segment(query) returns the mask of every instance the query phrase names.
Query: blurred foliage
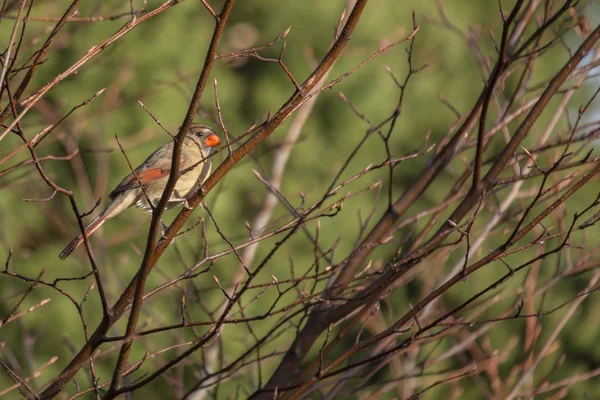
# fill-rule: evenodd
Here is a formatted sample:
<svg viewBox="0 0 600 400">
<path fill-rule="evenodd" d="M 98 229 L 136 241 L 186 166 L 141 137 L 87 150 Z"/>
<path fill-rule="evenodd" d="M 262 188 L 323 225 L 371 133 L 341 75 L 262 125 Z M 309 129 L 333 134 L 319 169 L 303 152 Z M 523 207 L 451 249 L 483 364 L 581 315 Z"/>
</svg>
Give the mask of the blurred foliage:
<svg viewBox="0 0 600 400">
<path fill-rule="evenodd" d="M 117 134 L 134 166 L 169 138 L 137 103 L 141 100 L 172 133 L 182 122 L 212 34 L 213 21 L 199 1 L 187 0 L 141 25 L 48 93 L 44 101 L 23 120 L 29 137 L 104 87 L 107 91 L 62 124 L 40 147 L 39 155 L 68 154 L 65 137 L 77 141 L 90 184 L 87 195 L 68 161 L 46 161 L 44 166 L 57 183 L 75 191 L 80 208 L 89 211 L 100 197 L 104 207 L 107 195 L 129 170 L 114 138 Z M 442 94 L 461 114 L 474 104 L 483 86 L 482 70 L 466 42 L 440 25 L 435 0 L 381 0 L 369 2 L 351 41 L 329 76 L 332 80 L 363 61 L 383 44 L 402 38 L 411 31 L 413 10 L 420 27 L 414 50 L 414 67 L 428 66 L 411 77 L 391 146 L 398 157 L 418 149 L 430 131 L 429 145 L 438 141 L 457 118 L 437 97 Z M 330 90 L 322 93 L 287 166 L 282 190 L 297 207 L 302 202 L 297 193 L 305 193 L 308 205 L 319 198 L 368 127 L 337 95 L 341 92 L 375 124 L 392 114 L 400 92 L 383 67 L 387 66 L 402 80 L 407 72 L 407 42 L 380 56 Z M 23 198 L 44 198 L 51 193 L 31 166 L 1 178 L 0 215 L 0 256 L 5 259 L 9 246 L 14 247 L 11 268 L 33 277 L 45 270 L 44 279 L 87 274 L 89 267 L 81 250 L 62 263 L 56 255 L 78 230 L 67 199 L 60 195 L 46 203 L 22 202 Z M 345 0 L 265 1 L 237 1 L 219 52 L 226 53 L 267 43 L 291 26 L 283 60 L 298 81 L 302 82 L 328 49 Z M 224 123 L 232 136 L 242 135 L 253 123 L 260 123 L 293 93 L 294 85 L 277 64 L 251 59 L 219 60 L 210 76 L 216 79 Z M 53 301 L 38 314 L 33 312 L 18 322 L 19 329 L 3 330 L 2 342 L 10 343 L 13 355 L 24 364 L 23 354 L 33 350 L 35 364 L 39 366 L 60 350 L 60 360 L 45 371 L 42 380 L 55 376 L 83 343 L 82 325 L 72 304 L 45 287 L 26 300 L 28 307 L 48 296 Z M 253 168 L 268 178 L 272 154 L 285 138 L 288 121 L 218 184 L 206 201 L 224 234 L 238 243 L 249 236 L 243 221 L 252 221 L 262 204 L 266 189 L 253 175 Z M 92 241 L 112 302 L 135 273 L 145 242 L 149 219 L 141 210 L 130 210 L 105 225 Z M 339 217 L 321 220 L 320 242 L 325 249 L 339 240 L 334 259 L 339 262 L 349 253 L 359 233 L 360 209 L 364 218 L 375 207 L 374 220 L 385 211 L 388 174 L 383 168 L 348 186 L 347 191 L 361 189 L 381 178 L 383 184 L 381 197 L 371 190 L 347 201 Z M 127 22 L 127 18 L 95 23 L 69 23 L 53 46 L 30 88 L 40 88 Z M 563 376 L 600 365 L 595 317 L 600 311 L 599 299 L 591 297 L 562 335 L 566 347 L 572 351 L 557 375 Z M 501 30 L 496 1 L 443 1 L 448 19 L 464 32 L 473 31 L 482 52 L 490 56 L 495 52 L 487 31 L 498 37 Z M 290 276 L 290 256 L 298 274 L 312 265 L 312 250 L 302 233 L 277 252 L 257 281 L 270 283 L 272 274 L 282 281 Z M 151 275 L 146 287 L 151 288 L 184 271 L 181 259 L 190 264 L 202 250 L 202 239 L 198 228 L 183 238 L 177 254 L 172 245 Z M 213 273 L 227 287 L 238 264 L 234 256 L 222 258 L 196 280 L 204 303 L 216 308 L 223 296 L 212 278 Z M 180 316 L 174 313 L 182 292 L 173 290 L 152 298 L 143 310 L 142 324 L 149 327 L 178 322 Z M 499 264 L 497 273 L 487 267 L 444 297 L 450 304 L 459 303 L 504 273 Z M 347 176 L 386 158 L 381 141 L 374 134 L 351 164 Z M 426 192 L 411 214 L 440 202 L 464 164 L 456 160 L 446 171 L 448 184 L 439 183 Z M 395 170 L 394 199 L 418 176 L 428 160 L 427 156 L 406 161 Z M 78 16 L 109 15 L 129 12 L 129 1 L 82 2 Z M 40 44 L 55 23 L 28 21 L 21 64 Z M 417 284 L 393 294 L 395 306 L 385 318 L 401 316 L 422 294 Z M 569 56 L 562 47 L 547 53 L 535 72 L 534 80 L 545 80 Z M 249 335 L 230 325 L 221 340 L 232 360 L 246 348 Z M 492 347 L 501 347 L 525 328 L 522 320 L 497 325 L 491 334 Z M 36 1 L 30 16 L 62 16 L 69 0 Z M 201 114 L 196 120 L 216 127 L 213 84 L 204 91 Z M 19 296 L 29 285 L 0 276 L 2 301 Z M 96 291 L 92 290 L 84 309 L 90 330 L 101 318 Z M 572 280 L 550 295 L 543 308 L 555 306 L 579 289 Z M 389 245 L 372 256 L 384 260 L 413 232 L 409 226 Z M 251 379 L 229 381 L 220 388 L 220 397 L 234 396 L 240 382 L 249 390 L 257 383 Z M 229 248 L 207 218 L 211 254 Z M 139 393 L 169 399 L 170 389 L 158 379 Z M 574 386 L 572 398 L 581 398 L 584 392 L 600 397 L 598 381 Z M 159 334 L 150 348 L 134 345 L 131 361 L 164 347 Z M 100 380 L 110 379 L 114 352 L 97 363 Z M 4 19 L 0 25 L 0 48 L 6 48 L 14 20 Z M 89 287 L 74 281 L 61 286 L 81 301 Z M 568 205 L 575 211 L 587 205 L 592 194 L 581 192 Z M 269 293 L 250 305 L 248 312 L 266 307 L 273 298 Z M 23 331 L 36 339 L 33 349 L 18 348 Z M 550 275 L 561 258 L 548 258 L 539 272 Z M 21 144 L 16 136 L 6 138 L 0 156 Z M 255 265 L 270 251 L 275 238 L 261 244 Z M 209 317 L 198 305 L 190 304 L 191 315 L 198 320 Z M 463 399 L 482 398 L 474 380 Z M 280 41 L 260 55 L 277 58 L 281 48 Z M 270 322 L 252 324 L 258 336 L 270 330 Z M 267 349 L 272 351 L 292 340 L 282 336 Z M 562 314 L 553 314 L 539 321 L 553 326 Z M 111 331 L 114 336 L 124 332 L 125 317 Z M 596 22 L 598 7 L 591 4 L 586 12 Z M 278 206 L 272 221 L 287 214 L 286 208 Z M 441 398 L 444 388 L 429 391 L 429 398 Z M 565 40 L 573 47 L 581 40 L 570 33 Z M 463 256 L 458 252 L 449 259 L 448 269 Z M 0 388 L 11 383 L 6 374 L 0 374 Z M 262 374 L 266 377 L 277 363 L 267 363 Z M 513 362 L 523 358 L 522 347 L 516 348 Z M 207 213 L 198 209 L 188 225 Z M 148 9 L 156 8 L 162 1 L 148 0 Z M 23 150 L 12 162 L 29 159 Z M 520 278 L 507 282 L 510 288 L 522 283 Z M 58 113 L 49 119 L 41 107 Z M 216 11 L 223 1 L 209 1 Z M 577 96 L 574 110 L 586 100 Z M 83 369 L 76 378 L 88 382 Z M 509 93 L 515 82 L 509 81 L 504 89 Z M 0 303 L 3 316 L 11 308 Z M 536 126 L 543 126 L 549 116 L 544 116 Z M 541 368 L 540 377 L 554 366 Z M 168 222 L 177 211 L 166 212 Z M 600 235 L 597 227 L 587 235 Z M 496 152 L 493 144 L 485 155 Z M 483 251 L 501 242 L 485 245 Z"/>
</svg>

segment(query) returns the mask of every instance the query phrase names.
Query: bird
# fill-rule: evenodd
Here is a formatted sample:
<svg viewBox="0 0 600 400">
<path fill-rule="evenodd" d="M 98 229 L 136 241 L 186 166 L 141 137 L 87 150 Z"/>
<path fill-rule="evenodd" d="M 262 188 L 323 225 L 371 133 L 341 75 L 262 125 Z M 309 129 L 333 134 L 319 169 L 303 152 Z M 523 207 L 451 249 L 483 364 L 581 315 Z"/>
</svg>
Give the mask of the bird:
<svg viewBox="0 0 600 400">
<path fill-rule="evenodd" d="M 110 201 L 104 210 L 86 226 L 85 232 L 88 237 L 109 219 L 117 215 L 127 208 L 135 205 L 149 212 L 156 206 L 166 186 L 170 174 L 174 140 L 158 149 L 130 174 L 123 179 L 109 195 Z M 187 200 L 198 190 L 200 186 L 209 176 L 212 164 L 208 158 L 214 151 L 215 147 L 222 142 L 211 127 L 195 123 L 191 123 L 182 145 L 180 163 L 180 175 L 170 198 L 167 203 L 167 209 L 183 204 L 187 208 Z M 64 261 L 83 241 L 83 235 L 80 233 L 66 246 L 59 256 Z"/>
</svg>

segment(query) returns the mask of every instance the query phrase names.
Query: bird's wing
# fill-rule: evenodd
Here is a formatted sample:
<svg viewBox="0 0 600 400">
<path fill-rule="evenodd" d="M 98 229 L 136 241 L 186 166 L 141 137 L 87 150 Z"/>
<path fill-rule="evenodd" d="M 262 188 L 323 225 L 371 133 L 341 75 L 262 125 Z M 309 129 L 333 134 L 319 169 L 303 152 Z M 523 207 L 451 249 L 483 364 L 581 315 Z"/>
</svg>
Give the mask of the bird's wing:
<svg viewBox="0 0 600 400">
<path fill-rule="evenodd" d="M 169 176 L 170 170 L 170 166 L 164 167 L 145 168 L 137 170 L 135 174 L 131 173 L 111 192 L 110 197 L 112 198 L 116 195 L 123 192 L 140 187 L 140 182 L 145 185 L 165 177 Z"/>
<path fill-rule="evenodd" d="M 199 180 L 200 183 L 204 183 L 205 180 L 209 177 L 211 170 L 212 165 L 212 161 L 209 159 L 204 160 L 204 164 L 198 180 Z"/>
<path fill-rule="evenodd" d="M 150 183 L 169 176 L 171 168 L 172 143 L 169 143 L 149 156 L 135 171 L 124 178 L 118 186 L 111 192 L 110 197 L 112 198 L 120 193 L 140 187 L 140 182 L 145 186 Z M 185 166 L 185 155 L 181 154 L 181 164 Z"/>
</svg>

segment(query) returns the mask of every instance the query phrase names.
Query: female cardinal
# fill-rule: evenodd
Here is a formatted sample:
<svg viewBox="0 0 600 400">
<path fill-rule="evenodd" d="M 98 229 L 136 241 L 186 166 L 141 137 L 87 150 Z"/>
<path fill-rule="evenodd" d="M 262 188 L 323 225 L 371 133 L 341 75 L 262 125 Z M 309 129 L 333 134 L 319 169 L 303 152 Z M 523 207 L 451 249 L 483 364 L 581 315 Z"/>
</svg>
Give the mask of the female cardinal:
<svg viewBox="0 0 600 400">
<path fill-rule="evenodd" d="M 89 236 L 107 220 L 115 216 L 130 206 L 135 205 L 147 211 L 152 209 L 147 200 L 151 200 L 153 206 L 157 204 L 164 190 L 169 177 L 174 143 L 173 140 L 158 149 L 151 155 L 132 173 L 125 177 L 115 189 L 108 195 L 111 201 L 106 207 L 85 229 L 86 235 Z M 180 161 L 180 175 L 167 205 L 168 208 L 173 207 L 186 202 L 187 200 L 209 176 L 211 168 L 211 162 L 208 158 L 212 153 L 215 146 L 219 145 L 221 141 L 211 128 L 198 124 L 191 124 L 183 143 Z M 83 237 L 80 233 L 70 242 L 60 254 L 59 258 L 64 259 L 83 242 Z"/>
</svg>

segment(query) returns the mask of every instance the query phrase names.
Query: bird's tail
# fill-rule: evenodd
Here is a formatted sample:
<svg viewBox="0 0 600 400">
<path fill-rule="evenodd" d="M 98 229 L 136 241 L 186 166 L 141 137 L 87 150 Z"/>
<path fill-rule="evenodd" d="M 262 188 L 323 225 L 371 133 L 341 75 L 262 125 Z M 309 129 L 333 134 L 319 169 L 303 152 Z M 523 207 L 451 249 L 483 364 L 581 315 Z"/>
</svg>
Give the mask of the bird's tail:
<svg viewBox="0 0 600 400">
<path fill-rule="evenodd" d="M 105 210 L 90 222 L 85 229 L 86 236 L 88 237 L 100 227 L 108 219 L 119 213 L 130 205 L 132 199 L 118 197 L 109 203 Z M 83 236 L 80 232 L 63 250 L 59 256 L 62 260 L 66 259 L 77 247 L 83 243 Z"/>
<path fill-rule="evenodd" d="M 84 240 L 82 234 L 80 233 L 66 246 L 59 256 L 62 260 L 66 259 L 78 246 L 82 244 Z M 105 222 L 107 218 L 106 214 L 102 213 L 91 221 L 91 222 L 85 229 L 87 238 Z"/>
</svg>

